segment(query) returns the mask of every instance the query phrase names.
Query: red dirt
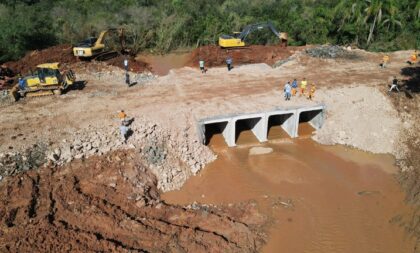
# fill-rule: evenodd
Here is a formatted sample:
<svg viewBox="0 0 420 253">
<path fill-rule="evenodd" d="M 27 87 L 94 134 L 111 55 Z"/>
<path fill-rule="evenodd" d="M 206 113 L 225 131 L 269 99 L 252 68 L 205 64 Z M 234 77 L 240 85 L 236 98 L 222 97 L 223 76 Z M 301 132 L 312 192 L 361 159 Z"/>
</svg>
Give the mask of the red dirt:
<svg viewBox="0 0 420 253">
<path fill-rule="evenodd" d="M 145 71 L 145 70 L 149 70 L 148 64 L 147 63 L 135 60 L 133 57 L 128 57 L 128 62 L 129 70 L 132 72 L 141 73 Z M 111 65 L 119 67 L 123 69 L 124 69 L 124 62 L 125 56 L 121 55 L 120 56 L 113 58 L 107 61 L 106 62 Z"/>
<path fill-rule="evenodd" d="M 191 53 L 191 57 L 187 65 L 195 67 L 198 66 L 199 59 L 204 59 L 206 67 L 211 67 L 224 65 L 227 57 L 230 56 L 233 61 L 233 65 L 238 64 L 263 63 L 266 63 L 271 65 L 278 61 L 286 58 L 292 55 L 295 51 L 304 49 L 304 47 L 282 47 L 279 45 L 253 45 L 244 48 L 228 49 L 222 49 L 221 47 L 213 45 L 205 46 L 196 49 Z"/>
<path fill-rule="evenodd" d="M 72 49 L 72 45 L 68 44 L 62 44 L 64 45 L 59 45 L 51 47 L 46 49 L 29 52 L 22 58 L 20 60 L 12 62 L 8 62 L 5 64 L 15 72 L 20 73 L 23 75 L 27 73 L 32 69 L 35 69 L 36 66 L 40 64 L 45 63 L 59 62 L 62 64 L 66 64 L 73 63 L 77 62 L 77 58 L 73 56 Z"/>
<path fill-rule="evenodd" d="M 84 161 L 76 161 L 63 168 L 44 168 L 37 171 L 33 170 L 4 180 L 0 185 L 0 252 L 210 252 L 257 252 L 265 241 L 259 231 L 264 220 L 251 203 L 234 207 L 219 209 L 212 207 L 198 206 L 192 209 L 167 204 L 159 200 L 155 177 L 146 169 L 134 161 L 138 159 L 133 151 L 112 153 L 104 157 L 94 157 Z"/>
<path fill-rule="evenodd" d="M 80 62 L 73 54 L 72 49 L 72 45 L 68 44 L 64 44 L 55 46 L 41 50 L 37 50 L 27 53 L 24 57 L 17 61 L 4 63 L 15 72 L 23 75 L 28 73 L 31 69 L 35 69 L 37 65 L 44 63 L 58 62 L 65 66 L 70 66 L 75 63 Z M 129 57 L 129 67 L 132 72 L 143 72 L 149 68 L 146 63 L 134 60 L 134 57 Z M 124 69 L 123 63 L 125 56 L 120 55 L 120 56 L 113 58 L 104 62 L 108 63 L 107 64 L 116 66 Z M 90 62 L 86 61 L 85 64 L 90 64 Z"/>
</svg>

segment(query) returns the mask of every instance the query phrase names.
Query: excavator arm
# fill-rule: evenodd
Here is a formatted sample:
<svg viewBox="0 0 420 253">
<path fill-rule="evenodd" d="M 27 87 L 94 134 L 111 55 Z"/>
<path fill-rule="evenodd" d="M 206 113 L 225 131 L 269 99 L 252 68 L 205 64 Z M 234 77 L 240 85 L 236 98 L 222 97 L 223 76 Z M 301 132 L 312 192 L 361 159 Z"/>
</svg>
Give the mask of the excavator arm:
<svg viewBox="0 0 420 253">
<path fill-rule="evenodd" d="M 279 33 L 271 22 L 264 22 L 266 23 L 261 23 L 253 24 L 245 26 L 241 33 L 235 33 L 233 36 L 229 35 L 222 35 L 219 39 L 219 46 L 224 47 L 222 48 L 237 47 L 241 47 L 245 46 L 245 42 L 244 41 L 248 35 L 252 32 L 256 30 L 260 30 L 265 28 L 269 28 L 283 43 L 285 40 L 287 45 L 287 34 L 285 33 Z"/>
<path fill-rule="evenodd" d="M 280 35 L 271 22 L 266 22 L 268 23 L 262 23 L 254 24 L 246 26 L 238 37 L 239 38 L 244 41 L 246 37 L 252 32 L 256 30 L 260 30 L 265 28 L 269 28 L 278 38 Z"/>
</svg>

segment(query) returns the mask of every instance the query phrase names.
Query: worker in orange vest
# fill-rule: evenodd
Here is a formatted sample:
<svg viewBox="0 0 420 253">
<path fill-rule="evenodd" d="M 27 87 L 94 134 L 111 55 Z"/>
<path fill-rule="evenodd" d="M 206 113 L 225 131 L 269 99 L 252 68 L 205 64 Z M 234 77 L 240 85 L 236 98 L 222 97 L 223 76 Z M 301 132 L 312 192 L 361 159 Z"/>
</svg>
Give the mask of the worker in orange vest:
<svg viewBox="0 0 420 253">
<path fill-rule="evenodd" d="M 383 68 L 385 68 L 387 65 L 390 59 L 389 55 L 387 54 L 386 53 L 383 57 L 382 63 L 379 65 Z"/>
<path fill-rule="evenodd" d="M 316 87 L 314 83 L 312 83 L 311 88 L 308 93 L 308 99 L 312 100 L 314 98 L 315 90 L 316 92 Z"/>
<path fill-rule="evenodd" d="M 418 54 L 416 49 L 413 53 L 412 55 L 411 53 L 410 60 L 406 62 L 411 65 L 418 63 L 417 62 L 417 58 Z"/>
</svg>

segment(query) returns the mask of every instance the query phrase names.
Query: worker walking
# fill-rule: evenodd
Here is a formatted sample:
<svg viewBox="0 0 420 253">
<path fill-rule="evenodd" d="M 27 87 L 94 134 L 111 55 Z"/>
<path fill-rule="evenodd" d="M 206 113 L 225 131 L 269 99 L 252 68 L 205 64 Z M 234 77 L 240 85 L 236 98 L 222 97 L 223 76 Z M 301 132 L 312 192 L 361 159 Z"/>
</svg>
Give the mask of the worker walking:
<svg viewBox="0 0 420 253">
<path fill-rule="evenodd" d="M 390 59 L 389 55 L 387 54 L 386 53 L 383 57 L 381 65 L 380 63 L 381 68 L 386 68 L 386 66 L 387 66 Z"/>
<path fill-rule="evenodd" d="M 396 92 L 400 92 L 398 88 L 398 81 L 395 75 L 394 78 L 395 79 L 393 79 L 391 87 L 388 92 L 390 92 L 395 89 L 398 91 Z"/>
<path fill-rule="evenodd" d="M 306 78 L 304 77 L 302 81 L 301 80 L 300 91 L 300 96 L 304 95 L 306 90 L 307 82 Z"/>
<path fill-rule="evenodd" d="M 202 73 L 205 73 L 206 72 L 204 62 L 204 60 L 200 59 L 199 62 L 199 66 Z"/>
<path fill-rule="evenodd" d="M 125 126 L 129 126 L 132 122 L 135 119 L 133 118 L 128 117 L 126 113 L 125 114 L 124 110 L 120 110 L 118 113 L 118 118 L 120 119 L 121 123 L 125 125 Z"/>
<path fill-rule="evenodd" d="M 123 63 L 125 70 L 125 82 L 129 87 L 130 85 L 130 76 L 128 70 L 129 70 L 128 67 L 129 67 L 128 64 L 128 59 L 124 59 Z"/>
<path fill-rule="evenodd" d="M 128 133 L 129 129 L 128 126 L 126 126 L 122 121 L 120 126 L 121 127 L 119 127 L 122 140 L 126 143 L 128 137 Z"/>
<path fill-rule="evenodd" d="M 295 96 L 297 93 L 298 84 L 296 79 L 294 79 L 291 86 L 292 87 L 292 91 L 291 92 L 292 96 Z"/>
<path fill-rule="evenodd" d="M 233 61 L 231 57 L 229 55 L 226 60 L 227 68 L 229 72 L 233 67 L 232 65 L 233 63 Z"/>
<path fill-rule="evenodd" d="M 311 88 L 308 93 L 308 99 L 311 100 L 314 98 L 315 90 L 316 92 L 316 87 L 314 83 L 312 83 Z"/>
<path fill-rule="evenodd" d="M 291 91 L 292 87 L 291 89 L 290 81 L 289 81 L 285 84 L 284 88 L 285 98 L 286 102 L 288 100 L 290 100 L 291 96 Z"/>
</svg>

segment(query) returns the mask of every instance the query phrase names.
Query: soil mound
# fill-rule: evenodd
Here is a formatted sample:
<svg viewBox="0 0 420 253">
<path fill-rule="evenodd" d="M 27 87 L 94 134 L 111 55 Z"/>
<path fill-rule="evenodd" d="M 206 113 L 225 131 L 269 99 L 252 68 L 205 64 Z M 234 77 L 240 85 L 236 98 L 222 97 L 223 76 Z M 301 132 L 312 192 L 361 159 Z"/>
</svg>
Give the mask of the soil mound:
<svg viewBox="0 0 420 253">
<path fill-rule="evenodd" d="M 144 62 L 136 60 L 132 57 L 129 57 L 128 60 L 128 67 L 131 72 L 141 73 L 147 70 L 149 70 L 148 64 Z M 107 63 L 107 64 L 119 67 L 120 68 L 125 69 L 124 64 L 125 56 L 121 55 L 120 55 L 105 62 Z"/>
<path fill-rule="evenodd" d="M 81 62 L 73 54 L 72 45 L 68 44 L 62 44 L 41 50 L 37 50 L 27 53 L 24 57 L 17 61 L 11 62 L 7 62 L 6 65 L 15 72 L 23 75 L 30 72 L 31 68 L 33 71 L 36 67 L 36 66 L 43 63 L 47 63 L 58 62 L 65 66 L 68 66 L 78 62 Z M 129 63 L 129 67 L 130 71 L 139 73 L 143 72 L 149 68 L 146 63 L 136 60 L 132 57 L 128 57 Z M 104 62 L 106 63 L 124 69 L 124 62 L 125 56 L 121 55 L 115 57 Z M 86 61 L 82 61 L 85 64 L 89 65 L 92 62 Z"/>
<path fill-rule="evenodd" d="M 24 74 L 28 73 L 31 69 L 35 69 L 36 66 L 40 64 L 45 63 L 59 62 L 63 64 L 73 63 L 77 61 L 72 52 L 72 45 L 68 44 L 62 44 L 45 49 L 32 51 L 27 53 L 24 57 L 17 61 L 11 62 L 7 62 L 6 65 L 14 71 L 18 73 Z"/>
<path fill-rule="evenodd" d="M 230 56 L 233 60 L 233 64 L 241 64 L 264 63 L 271 65 L 280 60 L 285 59 L 292 55 L 298 49 L 298 47 L 284 47 L 277 45 L 252 45 L 248 47 L 231 49 L 224 49 L 215 45 L 211 45 L 198 48 L 192 51 L 191 56 L 187 64 L 189 66 L 197 66 L 200 59 L 204 60 L 206 67 L 211 67 L 224 65 L 227 57 Z M 299 47 L 301 50 L 304 47 Z"/>
<path fill-rule="evenodd" d="M 95 157 L 82 161 L 76 161 L 63 168 L 44 168 L 37 171 L 33 170 L 8 179 L 0 184 L 0 252 L 210 252 L 257 252 L 264 241 L 261 234 L 258 230 L 263 220 L 251 203 L 229 208 L 219 209 L 210 206 L 194 205 L 190 207 L 171 206 L 160 201 L 154 175 L 148 170 L 134 161 L 137 159 L 134 152 L 117 152 L 101 158 Z"/>
</svg>

